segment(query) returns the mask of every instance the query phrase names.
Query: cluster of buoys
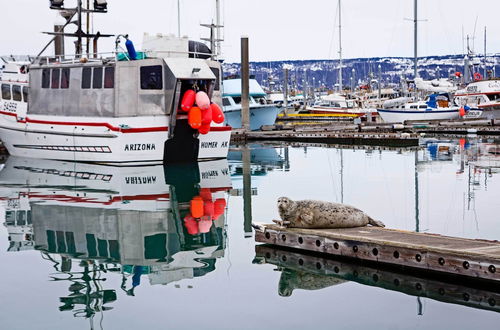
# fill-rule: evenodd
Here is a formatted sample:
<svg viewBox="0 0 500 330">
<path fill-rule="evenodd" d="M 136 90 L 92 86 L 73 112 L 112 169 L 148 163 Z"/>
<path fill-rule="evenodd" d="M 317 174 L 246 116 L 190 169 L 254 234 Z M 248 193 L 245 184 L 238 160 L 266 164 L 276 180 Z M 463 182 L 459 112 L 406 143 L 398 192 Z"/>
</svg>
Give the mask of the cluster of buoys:
<svg viewBox="0 0 500 330">
<path fill-rule="evenodd" d="M 470 110 L 470 107 L 466 105 L 464 106 L 462 106 L 459 110 L 459 114 L 461 117 L 465 116 L 466 112 Z"/>
<path fill-rule="evenodd" d="M 199 195 L 192 198 L 190 202 L 190 212 L 184 218 L 184 224 L 189 234 L 194 235 L 202 233 L 208 233 L 212 225 L 213 221 L 217 220 L 224 212 L 226 205 L 226 201 L 224 198 L 220 198 L 213 201 L 211 192 L 209 188 L 202 188 Z"/>
<path fill-rule="evenodd" d="M 211 102 L 207 94 L 202 91 L 196 92 L 189 88 L 183 95 L 181 101 L 180 110 L 188 113 L 188 122 L 191 127 L 198 130 L 200 134 L 207 134 L 210 130 L 210 126 L 212 121 L 218 124 L 224 123 L 224 115 L 222 110 L 219 105 Z"/>
</svg>

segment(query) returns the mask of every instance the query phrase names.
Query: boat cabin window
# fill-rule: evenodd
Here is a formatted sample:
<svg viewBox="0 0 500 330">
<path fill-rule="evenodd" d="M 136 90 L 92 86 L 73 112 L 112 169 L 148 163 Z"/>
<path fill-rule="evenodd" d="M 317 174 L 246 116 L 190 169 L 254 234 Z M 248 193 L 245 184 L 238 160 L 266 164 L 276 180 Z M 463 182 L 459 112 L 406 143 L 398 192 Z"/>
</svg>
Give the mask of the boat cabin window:
<svg viewBox="0 0 500 330">
<path fill-rule="evenodd" d="M 42 72 L 42 88 L 49 88 L 50 86 L 50 69 L 43 69 Z"/>
<path fill-rule="evenodd" d="M 500 93 L 494 93 L 496 94 L 491 94 L 487 95 L 490 101 L 495 101 L 500 100 Z"/>
<path fill-rule="evenodd" d="M 54 89 L 58 89 L 60 85 L 60 69 L 52 69 L 51 76 L 51 88 Z"/>
<path fill-rule="evenodd" d="M 425 109 L 428 107 L 425 105 L 420 105 L 419 108 L 421 109 Z"/>
<path fill-rule="evenodd" d="M 415 109 L 418 107 L 416 105 L 412 105 L 411 104 L 410 109 Z"/>
<path fill-rule="evenodd" d="M 7 100 L 11 100 L 11 86 L 8 84 L 2 84 L 1 87 L 2 95 L 2 99 Z"/>
<path fill-rule="evenodd" d="M 61 86 L 60 84 L 61 89 L 67 89 L 69 88 L 70 78 L 70 69 L 68 68 L 64 68 L 62 69 L 61 82 Z"/>
<path fill-rule="evenodd" d="M 230 106 L 231 104 L 228 98 L 224 98 L 222 99 L 223 105 L 224 106 Z"/>
<path fill-rule="evenodd" d="M 22 89 L 22 93 L 24 102 L 28 102 L 29 87 L 25 86 L 23 86 Z"/>
<path fill-rule="evenodd" d="M 233 97 L 233 99 L 236 104 L 240 104 L 241 102 L 241 97 Z"/>
<path fill-rule="evenodd" d="M 157 65 L 153 66 L 144 66 L 140 68 L 141 89 L 159 90 L 163 89 L 162 69 L 162 65 Z"/>
<path fill-rule="evenodd" d="M 101 67 L 97 67 L 99 68 L 94 68 L 93 71 L 92 88 L 95 89 L 100 89 L 102 88 L 103 78 L 103 68 Z"/>
<path fill-rule="evenodd" d="M 104 88 L 114 88 L 114 67 L 107 67 L 105 68 L 104 81 Z"/>
<path fill-rule="evenodd" d="M 21 102 L 22 100 L 21 86 L 19 85 L 12 85 L 12 93 L 13 101 L 16 101 Z"/>
<path fill-rule="evenodd" d="M 81 88 L 84 89 L 90 89 L 91 83 L 91 70 L 93 69 L 86 67 L 88 68 L 83 68 L 82 73 L 82 83 Z"/>
<path fill-rule="evenodd" d="M 216 78 L 214 90 L 216 91 L 220 90 L 220 70 L 217 68 L 215 68 L 211 67 L 210 69 L 214 74 Z"/>
</svg>

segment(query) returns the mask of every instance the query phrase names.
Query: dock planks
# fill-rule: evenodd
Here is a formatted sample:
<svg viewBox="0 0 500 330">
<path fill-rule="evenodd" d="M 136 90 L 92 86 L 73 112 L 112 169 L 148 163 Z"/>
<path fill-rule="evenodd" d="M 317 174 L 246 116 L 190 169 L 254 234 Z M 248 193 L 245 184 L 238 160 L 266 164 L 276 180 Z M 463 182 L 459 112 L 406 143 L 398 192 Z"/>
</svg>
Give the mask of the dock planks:
<svg viewBox="0 0 500 330">
<path fill-rule="evenodd" d="M 500 281 L 500 242 L 460 238 L 431 234 L 381 228 L 369 226 L 365 227 L 334 229 L 315 229 L 283 228 L 276 225 L 260 225 L 256 232 L 254 239 L 258 242 L 338 256 L 360 259 L 389 264 L 411 267 L 426 270 L 493 281 Z"/>
</svg>

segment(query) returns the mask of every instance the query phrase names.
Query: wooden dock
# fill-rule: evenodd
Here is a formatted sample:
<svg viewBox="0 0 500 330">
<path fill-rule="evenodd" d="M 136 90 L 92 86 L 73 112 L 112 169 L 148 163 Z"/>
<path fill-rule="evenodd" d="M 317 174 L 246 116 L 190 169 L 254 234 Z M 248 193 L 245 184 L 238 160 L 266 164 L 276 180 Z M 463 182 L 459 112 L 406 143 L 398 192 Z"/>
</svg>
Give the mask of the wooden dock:
<svg viewBox="0 0 500 330">
<path fill-rule="evenodd" d="M 323 255 L 316 255 L 305 253 L 295 250 L 279 248 L 268 245 L 257 245 L 255 249 L 256 253 L 254 264 L 272 264 L 278 266 L 281 273 L 278 289 L 278 293 L 283 296 L 292 295 L 294 290 L 315 290 L 330 287 L 350 281 L 370 286 L 377 287 L 418 297 L 423 297 L 447 303 L 456 304 L 479 309 L 500 312 L 500 283 L 487 283 L 487 285 L 473 281 L 458 281 L 457 278 L 446 276 L 428 276 L 422 272 L 405 272 L 401 269 L 389 268 L 379 264 L 354 262 L 347 259 L 328 258 Z"/>
<path fill-rule="evenodd" d="M 355 228 L 333 229 L 313 229 L 283 228 L 276 225 L 259 225 L 254 238 L 258 242 L 332 255 L 372 261 L 380 263 L 416 268 L 421 270 L 438 272 L 478 279 L 500 282 L 500 242 L 496 241 L 477 240 L 406 231 L 388 229 L 368 226 Z"/>
</svg>

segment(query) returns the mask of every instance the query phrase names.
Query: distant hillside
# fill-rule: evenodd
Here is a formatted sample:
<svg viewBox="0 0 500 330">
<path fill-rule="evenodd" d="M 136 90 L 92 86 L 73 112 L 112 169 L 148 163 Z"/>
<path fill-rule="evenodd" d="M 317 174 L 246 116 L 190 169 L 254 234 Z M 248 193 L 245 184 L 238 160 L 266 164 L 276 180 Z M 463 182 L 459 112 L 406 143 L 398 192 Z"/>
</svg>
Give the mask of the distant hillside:
<svg viewBox="0 0 500 330">
<path fill-rule="evenodd" d="M 338 82 L 338 60 L 299 60 L 293 61 L 250 62 L 250 74 L 254 76 L 262 86 L 268 87 L 270 81 L 274 82 L 276 91 L 280 89 L 283 79 L 283 70 L 286 66 L 289 70 L 289 85 L 301 90 L 305 76 L 310 87 L 314 83 L 315 87 L 322 87 L 330 89 Z M 400 77 L 413 78 L 413 58 L 399 57 L 388 57 L 386 58 L 367 58 L 347 59 L 343 60 L 343 84 L 347 87 L 351 85 L 351 76 L 356 85 L 368 82 L 371 73 L 375 80 L 378 76 L 378 66 L 381 65 L 382 79 L 385 85 L 400 83 Z M 445 77 L 458 71 L 463 72 L 464 57 L 460 55 L 450 55 L 446 56 L 432 56 L 419 58 L 419 75 L 425 79 L 433 79 L 438 77 Z M 500 53 L 487 56 L 487 69 L 492 70 L 500 75 Z M 240 74 L 240 63 L 223 63 L 225 77 Z M 476 57 L 475 62 L 480 73 L 483 73 L 483 64 L 484 58 Z"/>
</svg>

